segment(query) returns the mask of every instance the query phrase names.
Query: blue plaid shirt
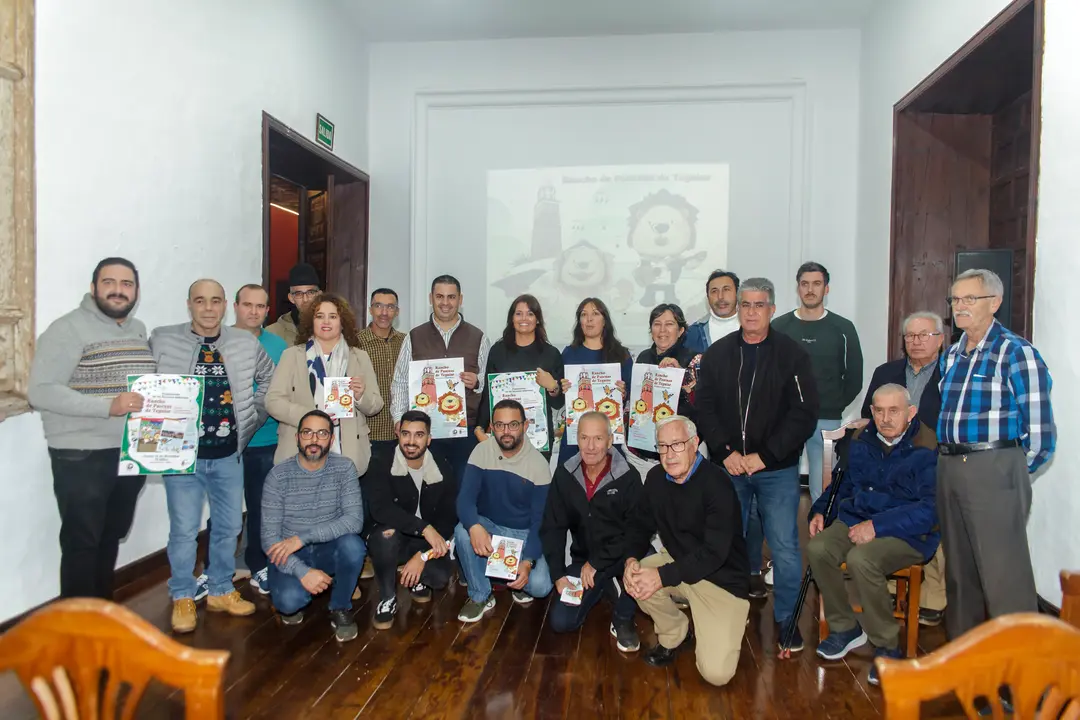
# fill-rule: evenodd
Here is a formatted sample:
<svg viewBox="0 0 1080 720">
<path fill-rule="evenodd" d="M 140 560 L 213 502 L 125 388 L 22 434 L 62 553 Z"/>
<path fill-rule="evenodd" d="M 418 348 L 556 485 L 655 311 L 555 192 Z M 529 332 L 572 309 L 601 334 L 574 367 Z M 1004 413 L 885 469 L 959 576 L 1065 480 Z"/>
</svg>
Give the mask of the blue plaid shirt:
<svg viewBox="0 0 1080 720">
<path fill-rule="evenodd" d="M 940 361 L 942 407 L 937 426 L 938 441 L 944 443 L 973 443 L 1020 439 L 1026 451 L 1029 472 L 1033 472 L 1049 458 L 1055 447 L 1055 434 L 1050 394 L 1052 381 L 1044 361 L 1032 345 L 995 321 L 983 339 L 970 354 L 966 352 L 967 333 L 944 353 Z"/>
</svg>

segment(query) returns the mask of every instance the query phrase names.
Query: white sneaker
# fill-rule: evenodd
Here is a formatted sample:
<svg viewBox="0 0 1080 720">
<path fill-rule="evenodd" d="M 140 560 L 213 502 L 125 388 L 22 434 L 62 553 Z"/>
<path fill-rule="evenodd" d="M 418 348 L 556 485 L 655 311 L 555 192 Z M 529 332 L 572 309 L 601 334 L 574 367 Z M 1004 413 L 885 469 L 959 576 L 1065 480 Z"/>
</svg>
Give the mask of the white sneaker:
<svg viewBox="0 0 1080 720">
<path fill-rule="evenodd" d="M 268 581 L 268 568 L 264 568 L 252 575 L 249 581 L 250 585 L 263 595 L 268 595 L 270 592 Z"/>
<path fill-rule="evenodd" d="M 197 602 L 206 598 L 209 594 L 208 575 L 204 573 L 196 578 L 197 588 L 193 599 Z"/>
<path fill-rule="evenodd" d="M 771 561 L 769 563 L 767 572 L 764 575 L 764 583 L 768 586 L 774 586 L 773 571 L 773 567 Z"/>
</svg>

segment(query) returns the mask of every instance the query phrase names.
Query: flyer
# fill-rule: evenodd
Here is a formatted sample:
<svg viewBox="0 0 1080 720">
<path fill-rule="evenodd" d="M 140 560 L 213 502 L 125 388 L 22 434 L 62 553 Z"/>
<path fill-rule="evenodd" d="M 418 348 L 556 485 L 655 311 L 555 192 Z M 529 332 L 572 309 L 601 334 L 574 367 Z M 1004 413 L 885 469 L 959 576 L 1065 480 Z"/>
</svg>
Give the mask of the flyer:
<svg viewBox="0 0 1080 720">
<path fill-rule="evenodd" d="M 536 381 L 537 372 L 531 371 L 491 374 L 487 376 L 489 391 L 489 407 L 493 417 L 495 404 L 504 399 L 516 400 L 522 404 L 529 420 L 528 438 L 539 451 L 549 451 L 552 439 L 548 437 L 547 410 L 547 393 Z"/>
<path fill-rule="evenodd" d="M 569 605 L 581 605 L 582 597 L 584 592 L 581 579 L 573 576 L 565 576 L 570 585 L 562 591 L 560 595 L 560 600 Z"/>
<path fill-rule="evenodd" d="M 323 384 L 325 395 L 323 406 L 324 411 L 334 419 L 351 418 L 355 416 L 355 398 L 350 386 L 351 378 L 345 377 L 324 378 Z"/>
<path fill-rule="evenodd" d="M 522 540 L 505 536 L 495 535 L 491 537 L 492 553 L 487 560 L 485 576 L 502 579 L 511 580 L 517 579 L 519 563 L 524 544 Z"/>
<path fill-rule="evenodd" d="M 657 365 L 635 364 L 633 368 L 630 397 L 631 407 L 627 444 L 632 447 L 656 453 L 655 424 L 663 419 L 677 414 L 679 398 L 685 371 L 683 368 L 661 368 Z"/>
<path fill-rule="evenodd" d="M 615 362 L 609 364 L 569 365 L 565 366 L 565 377 L 572 383 L 566 394 L 566 427 L 564 441 L 572 445 L 577 445 L 577 420 L 586 412 L 596 410 L 609 417 L 614 444 L 624 444 L 625 438 L 623 396 L 616 384 L 621 380 L 621 366 Z"/>
<path fill-rule="evenodd" d="M 149 374 L 128 376 L 128 390 L 144 396 L 143 410 L 128 414 L 122 439 L 118 474 L 122 476 L 153 474 L 191 474 L 195 472 L 199 441 L 199 433 L 204 387 L 203 377 L 180 375 Z"/>
<path fill-rule="evenodd" d="M 468 391 L 460 377 L 464 370 L 464 358 L 450 358 L 448 359 L 416 360 L 409 362 L 409 406 L 411 410 L 420 410 L 428 414 L 431 419 L 431 438 L 436 439 L 467 437 L 468 423 L 465 395 Z"/>
</svg>

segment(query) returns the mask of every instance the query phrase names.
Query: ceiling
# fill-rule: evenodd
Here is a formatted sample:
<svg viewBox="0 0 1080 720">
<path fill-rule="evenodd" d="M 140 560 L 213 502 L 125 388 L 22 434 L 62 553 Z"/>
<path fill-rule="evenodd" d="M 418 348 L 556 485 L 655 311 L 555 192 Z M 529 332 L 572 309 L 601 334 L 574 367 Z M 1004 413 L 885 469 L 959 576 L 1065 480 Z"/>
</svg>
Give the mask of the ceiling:
<svg viewBox="0 0 1080 720">
<path fill-rule="evenodd" d="M 760 30 L 844 28 L 859 27 L 871 8 L 878 3 L 897 0 L 340 0 L 352 15 L 368 42 L 451 41 L 485 39 L 557 37 Z"/>
</svg>

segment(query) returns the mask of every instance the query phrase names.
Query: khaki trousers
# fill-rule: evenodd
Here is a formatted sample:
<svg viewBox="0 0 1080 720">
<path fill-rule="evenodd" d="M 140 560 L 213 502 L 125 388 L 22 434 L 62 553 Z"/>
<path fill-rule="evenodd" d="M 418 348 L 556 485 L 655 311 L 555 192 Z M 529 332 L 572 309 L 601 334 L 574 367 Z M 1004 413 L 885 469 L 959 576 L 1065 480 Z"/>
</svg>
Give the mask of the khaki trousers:
<svg viewBox="0 0 1080 720">
<path fill-rule="evenodd" d="M 945 558 L 940 543 L 937 550 L 930 561 L 923 566 L 923 577 L 920 592 L 920 608 L 935 611 L 942 611 L 946 608 L 947 602 L 945 583 Z M 889 580 L 888 586 L 890 594 L 896 595 L 896 580 Z"/>
<path fill-rule="evenodd" d="M 749 601 L 737 598 L 727 591 L 708 581 L 703 580 L 692 584 L 683 583 L 673 587 L 663 587 L 646 600 L 638 602 L 639 607 L 653 619 L 659 643 L 667 648 L 674 648 L 683 642 L 689 631 L 689 620 L 671 599 L 672 593 L 684 597 L 689 603 L 696 634 L 696 663 L 698 671 L 706 682 L 718 686 L 725 685 L 734 675 L 737 667 L 749 609 Z M 665 550 L 640 560 L 641 567 L 656 568 L 674 561 Z"/>
</svg>

